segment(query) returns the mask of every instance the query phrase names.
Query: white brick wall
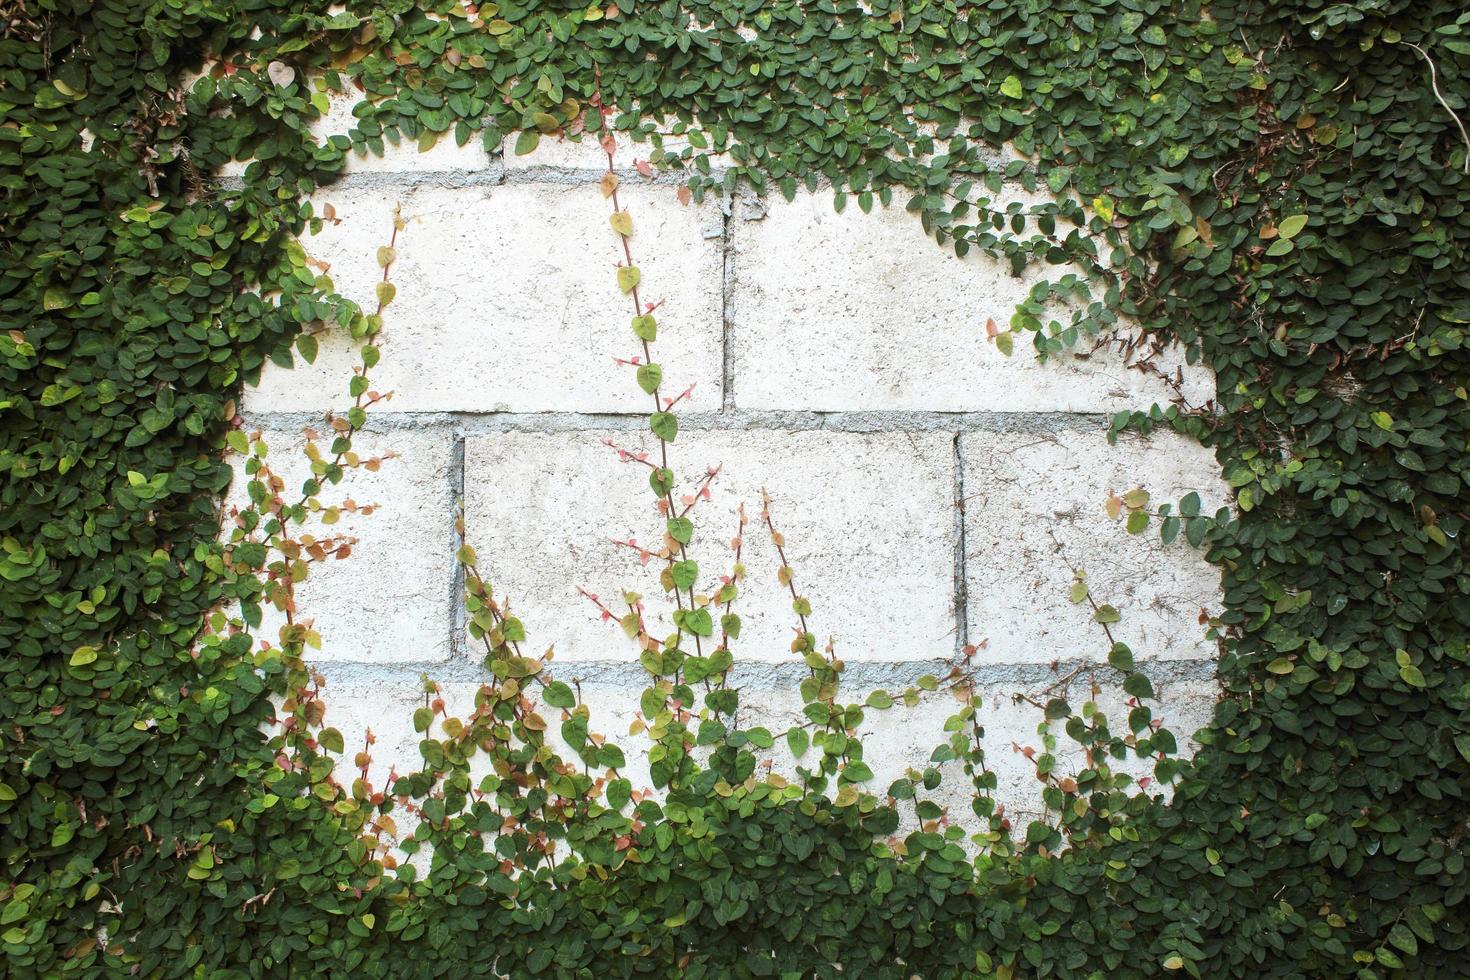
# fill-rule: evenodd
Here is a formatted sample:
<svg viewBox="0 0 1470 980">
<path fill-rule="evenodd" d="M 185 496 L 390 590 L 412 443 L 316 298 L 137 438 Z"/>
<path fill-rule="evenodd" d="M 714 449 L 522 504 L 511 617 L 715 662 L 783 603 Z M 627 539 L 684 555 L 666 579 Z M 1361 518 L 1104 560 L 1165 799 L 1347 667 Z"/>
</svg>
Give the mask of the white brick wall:
<svg viewBox="0 0 1470 980">
<path fill-rule="evenodd" d="M 789 657 L 791 602 L 775 582 L 776 557 L 759 520 L 759 488 L 767 487 L 818 636 L 835 636 L 855 696 L 874 686 L 898 688 L 983 639 L 975 664 L 991 710 L 985 720 L 1004 801 L 1025 812 L 1037 807 L 1035 781 L 1010 744 L 1033 742 L 1038 714 L 1012 695 L 1042 690 L 1062 673 L 1107 651 L 1088 609 L 1068 602 L 1069 560 L 1085 568 L 1095 595 L 1124 614 L 1114 632 L 1155 664 L 1163 715 L 1183 738 L 1207 719 L 1215 688 L 1200 610 L 1219 611 L 1218 574 L 1181 540 L 1163 548 L 1154 529 L 1132 537 L 1104 511 L 1106 496 L 1143 485 L 1160 504 L 1199 490 L 1208 513 L 1228 499 L 1210 452 L 1170 434 L 1106 445 L 1105 413 L 1169 401 L 1167 388 L 1106 352 L 1039 365 L 1025 348 L 1004 359 L 984 337 L 987 316 L 1004 323 L 1028 285 L 985 257 L 960 258 L 926 240 L 913 217 L 897 211 L 834 213 L 826 193 L 745 206 L 678 204 L 674 185 L 627 174 L 622 192 L 638 229 L 633 242 L 648 301 L 663 300 L 656 354 L 671 392 L 697 383 L 670 458 L 685 489 L 714 464 L 724 465 L 710 501 L 698 504 L 692 553 L 706 583 L 728 570 L 737 502 L 747 505 L 743 635 L 735 647 L 747 721 L 778 727 L 799 708 L 793 687 L 806 671 Z M 599 150 L 547 143 L 526 158 L 439 147 L 420 158 L 412 148 L 354 162 L 345 182 L 320 194 L 342 220 L 303 244 L 348 296 L 369 299 L 396 204 L 407 217 L 374 387 L 395 395 L 374 413 L 358 448 L 402 456 L 332 493 L 382 505 L 375 514 L 338 525 L 362 538 L 352 559 L 317 568 L 299 600 L 323 633 L 330 714 L 353 752 L 366 726 L 379 734 L 375 766 L 411 768 L 418 754 L 409 716 L 425 669 L 466 705 L 483 676 L 458 614 L 451 525 L 461 504 L 483 571 L 526 624 L 532 648 L 556 647 L 559 670 L 583 680 L 599 730 L 622 737 L 643 680 L 631 645 L 575 591 L 581 585 L 614 602 L 624 587 L 645 593 L 652 613 L 667 614 L 655 573 L 609 538 L 658 542 L 661 526 L 642 466 L 620 463 L 604 438 L 632 450 L 657 449 L 640 414 L 648 401 L 613 357 L 638 354 L 612 273 L 620 252 L 598 184 Z M 291 455 L 292 434 L 344 405 L 355 353 L 344 336 L 326 334 L 315 366 L 271 370 L 245 400 L 249 426 L 270 429 L 274 461 Z M 875 714 L 867 752 L 881 784 L 928 758 L 949 705 Z M 1207 373 L 1185 370 L 1185 393 L 1198 404 L 1213 391 Z M 1105 666 L 1097 676 L 1105 690 L 1117 680 Z M 647 149 L 621 150 L 620 168 Z"/>
</svg>

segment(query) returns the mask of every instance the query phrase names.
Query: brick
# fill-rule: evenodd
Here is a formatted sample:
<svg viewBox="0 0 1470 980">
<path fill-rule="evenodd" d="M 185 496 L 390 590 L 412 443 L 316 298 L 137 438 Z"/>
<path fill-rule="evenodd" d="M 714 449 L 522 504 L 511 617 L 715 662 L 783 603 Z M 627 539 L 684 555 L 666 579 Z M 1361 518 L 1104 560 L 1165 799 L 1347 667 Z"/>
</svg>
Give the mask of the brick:
<svg viewBox="0 0 1470 980">
<path fill-rule="evenodd" d="M 608 224 L 609 206 L 592 180 L 584 183 L 470 187 L 342 188 L 320 194 L 315 204 L 333 203 L 340 221 L 303 243 L 312 256 L 330 264 L 333 280 L 342 294 L 369 305 L 380 274 L 375 251 L 389 240 L 395 205 L 401 203 L 408 226 L 400 235 L 392 277 L 398 296 L 385 314 L 382 363 L 372 373 L 375 389 L 395 392 L 387 411 L 542 412 L 646 412 L 649 398 L 638 389 L 630 370 L 613 362 L 641 353 L 629 328 L 632 308 L 615 284 L 614 263 L 622 257 L 617 237 Z M 697 384 L 691 408 L 716 409 L 721 403 L 722 284 L 721 219 L 714 205 L 682 207 L 666 188 L 629 189 L 625 203 L 635 218 L 634 254 L 644 274 L 644 301 L 665 301 L 659 313 L 660 341 L 654 348 L 671 388 Z M 314 410 L 342 406 L 357 353 L 343 330 L 323 333 L 317 363 L 291 370 L 270 366 L 247 399 L 251 410 Z"/>
<path fill-rule="evenodd" d="M 761 660 L 791 659 L 791 599 L 776 583 L 777 559 L 760 519 L 760 488 L 767 485 L 800 589 L 813 603 L 812 627 L 821 639 L 834 634 L 844 659 L 918 659 L 948 656 L 953 652 L 954 509 L 952 436 L 943 433 L 733 432 L 681 432 L 670 456 L 684 492 L 707 465 L 724 464 L 711 501 L 699 504 L 691 556 L 700 562 L 702 588 L 729 569 L 737 503 L 744 501 L 750 521 L 744 540 L 749 577 L 735 609 L 744 622 L 736 657 Z M 610 536 L 657 543 L 663 530 L 641 465 L 620 463 L 601 441 L 606 433 L 502 433 L 470 436 L 466 441 L 466 516 L 469 538 L 498 591 L 508 597 L 539 648 L 553 644 L 564 659 L 635 659 L 635 650 L 613 624 L 600 622 L 592 606 L 575 592 L 581 585 L 614 604 L 625 587 L 647 595 L 651 611 L 665 608 L 654 567 L 642 568 L 633 552 L 610 545 Z M 628 449 L 653 449 L 651 435 L 614 432 Z"/>
<path fill-rule="evenodd" d="M 801 193 L 793 203 L 772 199 L 763 219 L 731 223 L 734 274 L 729 313 L 733 331 L 735 403 L 743 409 L 990 411 L 1003 412 L 1108 412 L 1168 403 L 1173 393 L 1159 379 L 1123 365 L 1120 355 L 1101 349 L 1087 358 L 1068 355 L 1040 364 L 1026 341 L 1007 359 L 986 336 L 987 317 L 1004 326 L 1036 278 L 1015 278 L 1004 265 L 976 251 L 963 259 L 926 237 L 917 218 L 897 207 L 864 214 L 851 202 L 840 215 L 833 210 L 831 193 Z M 1185 393 L 1196 405 L 1214 394 L 1210 372 L 1197 368 L 1186 371 Z M 1178 355 L 1160 357 L 1157 366 L 1171 372 L 1183 361 Z"/>
<path fill-rule="evenodd" d="M 361 505 L 374 505 L 372 514 L 343 512 L 338 523 L 327 526 L 312 518 L 303 530 L 318 537 L 342 535 L 358 539 L 347 559 L 312 564 L 309 577 L 297 586 L 297 621 L 313 620 L 323 639 L 322 650 L 309 652 L 314 660 L 409 664 L 440 661 L 450 654 L 455 574 L 450 433 L 425 430 L 356 435 L 352 448 L 364 459 L 395 452 L 375 473 L 360 467 L 350 471 L 339 485 L 326 487 L 318 498 L 328 507 L 350 499 Z M 310 472 L 300 433 L 266 431 L 270 467 L 284 479 L 288 499 L 295 500 Z M 284 616 L 268 606 L 260 636 L 274 642 Z M 235 508 L 248 501 L 242 474 L 232 485 L 229 501 Z M 325 455 L 332 443 L 329 437 L 318 442 Z"/>
<path fill-rule="evenodd" d="M 995 663 L 1044 663 L 1060 658 L 1104 658 L 1110 648 L 1088 605 L 1070 603 L 1071 563 L 1084 569 L 1094 599 L 1120 609 L 1123 621 L 1111 627 L 1115 638 L 1132 646 L 1136 658 L 1208 659 L 1217 653 L 1198 620 L 1201 609 L 1221 610 L 1220 572 L 1182 538 L 1162 546 L 1156 521 L 1141 534 L 1131 535 L 1105 512 L 1106 496 L 1141 486 L 1151 493 L 1153 506 L 1178 500 L 1192 490 L 1199 492 L 1209 515 L 1228 497 L 1211 452 L 1178 434 L 1158 433 L 1149 441 L 1129 437 L 1110 448 L 1100 427 L 1049 432 L 975 432 L 963 437 L 967 587 L 970 642 L 988 638 L 989 647 L 981 656 Z"/>
</svg>

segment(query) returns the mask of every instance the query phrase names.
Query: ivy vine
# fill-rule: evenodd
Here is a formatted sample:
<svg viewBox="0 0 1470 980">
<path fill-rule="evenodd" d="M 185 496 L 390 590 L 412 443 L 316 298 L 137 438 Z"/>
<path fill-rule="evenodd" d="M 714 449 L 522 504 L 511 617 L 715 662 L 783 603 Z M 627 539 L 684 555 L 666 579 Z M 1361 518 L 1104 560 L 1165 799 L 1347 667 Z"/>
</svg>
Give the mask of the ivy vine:
<svg viewBox="0 0 1470 980">
<path fill-rule="evenodd" d="M 7 0 L 0 8 L 0 601 L 0 942 L 8 975 L 1002 976 L 1466 976 L 1470 770 L 1470 584 L 1464 535 L 1470 491 L 1470 237 L 1469 14 L 1449 1 L 1076 0 L 550 3 Z M 620 753 L 591 730 L 577 694 L 517 649 L 525 633 L 470 567 L 467 603 L 492 676 L 472 719 L 425 707 L 424 769 L 383 788 L 354 785 L 310 668 L 311 631 L 291 622 L 267 652 L 252 634 L 293 573 L 293 531 L 355 464 L 350 437 L 366 416 L 395 243 L 375 313 L 339 298 L 294 240 L 320 222 L 306 195 L 340 176 L 346 154 L 447 139 L 528 153 L 543 139 L 598 139 L 612 129 L 646 144 L 650 165 L 684 173 L 692 195 L 832 186 L 837 207 L 908 206 L 943 246 L 1055 269 L 993 341 L 1050 353 L 1108 342 L 1124 317 L 1144 327 L 1140 366 L 1154 344 L 1178 339 L 1219 378 L 1215 404 L 1119 414 L 1111 430 L 1172 427 L 1212 445 L 1236 496 L 1233 515 L 1124 499 L 1130 529 L 1187 534 L 1224 572 L 1222 699 L 1193 759 L 1181 760 L 1144 705 L 1153 692 L 1125 647 L 1106 650 L 1137 708 L 1126 719 L 1048 702 L 1038 775 L 1061 737 L 1092 749 L 1084 780 L 1047 782 L 1052 820 L 1012 829 L 991 802 L 978 713 L 963 701 L 963 676 L 924 679 L 897 700 L 957 687 L 962 706 L 930 768 L 874 794 L 849 733 L 895 695 L 842 702 L 839 661 L 818 648 L 793 585 L 808 721 L 785 739 L 806 762 L 801 781 L 780 785 L 753 767 L 779 733 L 733 727 L 721 651 L 739 633 L 698 607 L 683 515 L 670 514 L 666 593 L 689 605 L 674 636 L 642 643 L 652 681 L 641 705 L 664 763 L 662 802 L 622 786 Z M 364 341 L 350 407 L 303 488 L 279 486 L 234 411 L 239 391 L 271 359 L 314 356 L 308 327 L 327 323 Z M 253 510 L 220 539 L 228 450 L 249 455 Z M 949 821 L 923 798 L 946 767 L 975 781 L 976 813 Z M 308 132 L 333 91 L 361 93 L 353 131 L 319 144 Z M 413 807 L 415 861 L 396 863 L 378 844 L 395 812 Z M 1139 791 L 1113 764 L 1127 754 L 1153 758 L 1172 795 Z M 581 758 L 568 766 L 546 747 L 548 716 Z M 1045 204 L 1008 203 L 1007 184 L 1048 192 Z M 476 749 L 504 764 L 489 778 L 468 776 Z M 228 160 L 249 160 L 238 187 L 211 176 Z M 659 401 L 653 431 L 675 442 L 676 419 Z M 900 806 L 912 807 L 920 829 L 896 839 Z M 650 488 L 664 498 L 676 473 L 657 465 Z M 653 342 L 657 327 L 635 308 L 634 336 Z"/>
</svg>

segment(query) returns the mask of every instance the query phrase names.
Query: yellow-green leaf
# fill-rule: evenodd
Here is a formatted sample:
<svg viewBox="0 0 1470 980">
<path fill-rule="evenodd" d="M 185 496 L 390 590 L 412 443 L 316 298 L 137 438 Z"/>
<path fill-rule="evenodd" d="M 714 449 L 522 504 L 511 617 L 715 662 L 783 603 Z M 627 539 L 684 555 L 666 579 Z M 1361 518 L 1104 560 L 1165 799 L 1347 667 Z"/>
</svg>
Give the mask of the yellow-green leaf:
<svg viewBox="0 0 1470 980">
<path fill-rule="evenodd" d="M 1283 239 L 1290 239 L 1302 231 L 1308 222 L 1308 216 L 1301 214 L 1284 218 L 1278 225 L 1279 236 Z"/>
</svg>

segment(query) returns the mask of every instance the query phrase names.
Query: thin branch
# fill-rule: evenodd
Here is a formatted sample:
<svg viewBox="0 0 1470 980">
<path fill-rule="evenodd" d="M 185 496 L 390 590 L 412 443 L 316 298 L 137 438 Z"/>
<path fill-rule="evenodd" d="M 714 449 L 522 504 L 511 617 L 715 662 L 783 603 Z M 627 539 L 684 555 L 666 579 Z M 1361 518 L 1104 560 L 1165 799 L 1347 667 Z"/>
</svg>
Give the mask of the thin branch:
<svg viewBox="0 0 1470 980">
<path fill-rule="evenodd" d="M 1453 110 L 1440 90 L 1437 83 L 1437 70 L 1435 64 L 1424 49 L 1411 42 L 1404 42 L 1413 49 L 1425 60 L 1430 72 L 1430 82 L 1433 93 L 1438 101 L 1455 122 L 1466 148 L 1466 154 L 1463 171 L 1466 175 L 1470 175 L 1470 133 L 1461 119 Z"/>
</svg>

